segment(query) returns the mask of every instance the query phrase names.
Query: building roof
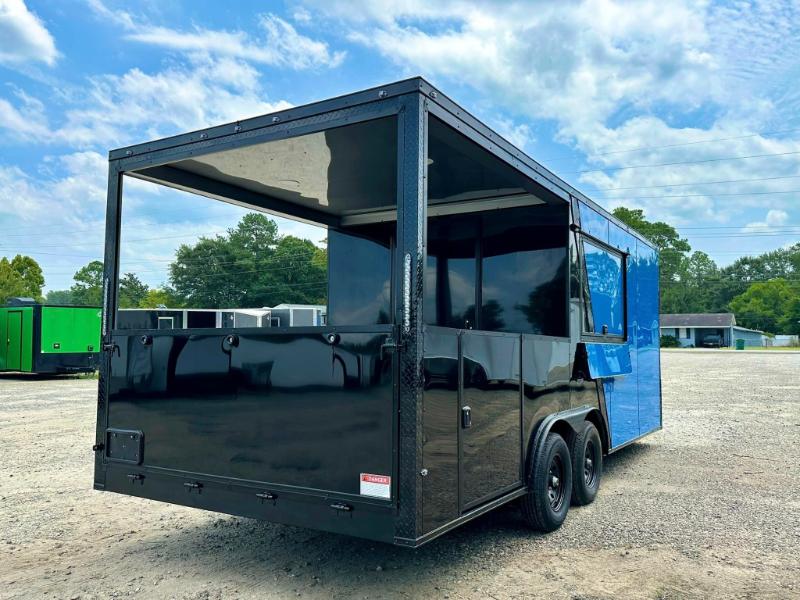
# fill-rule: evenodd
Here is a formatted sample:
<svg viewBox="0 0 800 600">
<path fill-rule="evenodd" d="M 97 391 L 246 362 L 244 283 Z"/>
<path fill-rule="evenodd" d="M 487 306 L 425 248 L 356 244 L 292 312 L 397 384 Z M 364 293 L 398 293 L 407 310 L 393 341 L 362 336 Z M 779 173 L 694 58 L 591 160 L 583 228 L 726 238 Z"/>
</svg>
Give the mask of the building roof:
<svg viewBox="0 0 800 600">
<path fill-rule="evenodd" d="M 766 335 L 764 331 L 755 329 L 747 328 L 740 326 L 734 326 L 733 329 L 737 331 L 742 331 L 746 332 L 757 333 L 762 335 Z"/>
<path fill-rule="evenodd" d="M 660 315 L 660 327 L 730 327 L 736 325 L 735 317 L 733 313 L 684 313 L 682 314 L 664 314 Z"/>
</svg>

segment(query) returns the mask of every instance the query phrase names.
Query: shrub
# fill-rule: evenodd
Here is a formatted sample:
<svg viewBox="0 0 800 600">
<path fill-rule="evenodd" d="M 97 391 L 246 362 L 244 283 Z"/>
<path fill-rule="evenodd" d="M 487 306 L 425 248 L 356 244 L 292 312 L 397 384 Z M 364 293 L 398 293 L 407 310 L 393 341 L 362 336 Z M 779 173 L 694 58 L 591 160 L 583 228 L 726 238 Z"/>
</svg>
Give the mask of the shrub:
<svg viewBox="0 0 800 600">
<path fill-rule="evenodd" d="M 678 340 L 675 336 L 669 335 L 662 335 L 660 338 L 660 346 L 666 348 L 673 348 L 680 347 Z"/>
</svg>

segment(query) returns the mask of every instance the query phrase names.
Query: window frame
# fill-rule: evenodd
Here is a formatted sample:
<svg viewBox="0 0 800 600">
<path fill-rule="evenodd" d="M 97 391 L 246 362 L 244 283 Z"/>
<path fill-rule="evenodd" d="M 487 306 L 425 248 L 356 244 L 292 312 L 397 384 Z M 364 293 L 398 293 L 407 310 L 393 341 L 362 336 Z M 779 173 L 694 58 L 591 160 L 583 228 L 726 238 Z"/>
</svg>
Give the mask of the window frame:
<svg viewBox="0 0 800 600">
<path fill-rule="evenodd" d="M 113 215 L 109 213 L 106 220 L 106 259 L 111 275 L 104 269 L 103 292 L 104 319 L 101 326 L 103 335 L 126 335 L 142 331 L 160 334 L 173 331 L 178 332 L 225 333 L 233 331 L 256 330 L 261 327 L 242 327 L 234 323 L 229 327 L 187 327 L 185 322 L 166 329 L 135 329 L 119 328 L 118 322 L 121 273 L 123 265 L 120 256 L 125 230 L 123 223 L 126 199 L 125 189 L 133 179 L 150 182 L 158 188 L 176 189 L 192 196 L 195 200 L 210 199 L 214 203 L 231 204 L 272 218 L 277 217 L 297 223 L 308 223 L 326 230 L 333 230 L 356 237 L 361 237 L 351 231 L 349 226 L 359 223 L 339 224 L 325 218 L 325 214 L 311 215 L 299 204 L 293 212 L 280 209 L 286 202 L 270 200 L 270 205 L 252 205 L 238 196 L 216 197 L 199 189 L 186 189 L 146 177 L 141 175 L 154 161 L 150 153 L 134 161 L 127 154 L 125 158 L 111 158 L 108 178 L 107 211 L 113 209 Z M 398 278 L 397 261 L 402 260 L 397 241 L 402 238 L 403 212 L 402 172 L 404 135 L 406 126 L 405 101 L 379 105 L 368 105 L 357 114 L 337 114 L 331 121 L 319 120 L 313 124 L 291 123 L 285 132 L 274 135 L 265 127 L 256 128 L 257 136 L 234 133 L 233 137 L 240 137 L 249 141 L 228 141 L 209 153 L 199 152 L 199 156 L 256 144 L 300 138 L 342 127 L 384 119 L 392 119 L 397 133 L 397 146 L 394 209 L 388 210 L 394 215 L 384 219 L 394 224 L 390 252 L 390 307 L 388 324 L 349 325 L 329 325 L 327 311 L 330 301 L 330 270 L 326 292 L 326 315 L 318 325 L 296 326 L 285 324 L 269 328 L 293 332 L 304 328 L 329 329 L 361 331 L 371 327 L 394 327 L 400 323 L 398 316 L 399 298 L 403 285 Z M 182 151 L 170 151 L 172 155 L 166 165 L 196 154 L 190 147 Z M 113 260 L 109 262 L 109 250 L 113 251 Z"/>
<path fill-rule="evenodd" d="M 627 269 L 629 254 L 616 248 L 589 234 L 581 232 L 578 241 L 578 248 L 580 264 L 584 318 L 581 319 L 581 341 L 621 344 L 628 342 L 628 292 Z M 595 316 L 591 304 L 591 292 L 588 279 L 588 271 L 586 261 L 585 242 L 603 251 L 620 258 L 622 279 L 622 297 L 623 301 L 622 312 L 622 335 L 611 333 L 604 334 L 595 332 L 594 327 Z"/>
<path fill-rule="evenodd" d="M 476 235 L 474 241 L 474 257 L 473 257 L 475 277 L 475 291 L 473 295 L 475 310 L 474 322 L 468 327 L 453 327 L 429 323 L 425 314 L 423 318 L 426 326 L 433 327 L 439 327 L 456 330 L 515 335 L 527 335 L 553 339 L 569 340 L 571 336 L 570 313 L 570 239 L 571 231 L 569 225 L 564 225 L 564 245 L 557 248 L 563 252 L 566 266 L 566 274 L 564 278 L 563 299 L 565 305 L 564 320 L 564 335 L 555 335 L 516 330 L 510 331 L 483 329 L 483 306 L 484 244 L 484 217 L 489 211 L 480 211 L 475 213 L 452 215 L 474 219 L 476 223 Z M 426 218 L 425 234 L 426 250 L 426 266 L 427 264 L 428 230 L 428 221 L 447 217 L 441 216 Z M 424 297 L 428 292 L 426 285 L 423 292 Z"/>
</svg>

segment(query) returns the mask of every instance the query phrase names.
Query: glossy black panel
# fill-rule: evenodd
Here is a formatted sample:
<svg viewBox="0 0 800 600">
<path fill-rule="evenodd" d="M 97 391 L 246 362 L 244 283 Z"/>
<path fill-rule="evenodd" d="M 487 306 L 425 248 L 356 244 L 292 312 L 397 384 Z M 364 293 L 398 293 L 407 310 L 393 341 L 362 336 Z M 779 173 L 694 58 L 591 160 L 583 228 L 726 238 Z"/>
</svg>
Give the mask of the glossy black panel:
<svg viewBox="0 0 800 600">
<path fill-rule="evenodd" d="M 486 197 L 522 193 L 530 182 L 524 175 L 437 118 L 429 117 L 428 180 L 428 194 L 431 203 L 448 201 L 470 197 Z"/>
<path fill-rule="evenodd" d="M 33 355 L 33 372 L 42 374 L 47 373 L 65 373 L 92 372 L 98 369 L 100 358 L 99 352 L 87 353 L 47 353 L 35 352 Z"/>
<path fill-rule="evenodd" d="M 480 328 L 484 330 L 529 333 L 557 336 L 568 336 L 566 312 L 568 287 L 567 276 L 567 215 L 562 207 L 535 207 L 498 211 L 484 215 L 482 225 L 482 310 Z"/>
<path fill-rule="evenodd" d="M 352 235 L 343 231 L 330 230 L 328 236 L 329 283 L 328 324 L 337 326 L 384 324 L 391 323 L 391 271 L 392 241 L 395 235 L 395 224 L 354 228 L 361 235 Z"/>
<path fill-rule="evenodd" d="M 211 311 L 188 311 L 186 315 L 186 328 L 214 328 L 216 325 L 216 313 Z"/>
<path fill-rule="evenodd" d="M 457 216 L 431 219 L 428 224 L 428 237 L 427 260 L 425 275 L 424 318 L 426 324 L 458 328 L 471 328 L 475 326 L 476 287 L 477 275 L 476 252 L 479 233 L 479 221 L 472 217 L 461 217 Z"/>
<path fill-rule="evenodd" d="M 386 329 L 381 333 L 340 333 L 337 343 L 331 345 L 322 333 L 239 333 L 233 341 L 220 334 L 153 334 L 150 343 L 143 343 L 139 335 L 114 335 L 121 352 L 112 359 L 109 405 L 109 427 L 140 430 L 144 433 L 144 465 L 211 475 L 354 494 L 359 494 L 359 473 L 392 475 L 393 405 L 391 355 L 380 348 L 390 334 Z"/>
<path fill-rule="evenodd" d="M 462 510 L 498 495 L 506 488 L 520 481 L 521 468 L 520 336 L 464 331 L 461 338 L 463 379 L 461 405 L 471 410 L 471 426 L 466 429 L 461 423 L 461 506 Z"/>
<path fill-rule="evenodd" d="M 422 479 L 423 491 L 423 532 L 427 533 L 445 524 L 459 516 L 458 494 L 458 416 L 460 408 L 458 397 L 459 372 L 458 367 L 458 330 L 426 327 L 424 337 L 424 357 L 423 362 L 424 384 L 423 401 L 424 423 L 423 464 L 429 474 Z"/>
<path fill-rule="evenodd" d="M 561 206 L 540 205 L 461 215 L 440 216 L 429 220 L 424 315 L 426 324 L 448 327 L 558 336 L 568 336 L 567 308 L 568 300 L 568 208 Z M 481 305 L 480 314 L 475 314 L 476 305 Z"/>
<path fill-rule="evenodd" d="M 183 321 L 183 310 L 135 309 L 121 309 L 117 312 L 116 325 L 116 329 L 159 329 L 159 317 L 163 319 L 171 319 L 174 326 L 171 328 L 181 328 Z"/>
<path fill-rule="evenodd" d="M 571 353 L 571 341 L 530 335 L 524 335 L 522 345 L 522 373 L 523 383 L 525 447 L 527 452 L 529 439 L 536 426 L 549 414 L 565 410 L 570 407 Z"/>
</svg>

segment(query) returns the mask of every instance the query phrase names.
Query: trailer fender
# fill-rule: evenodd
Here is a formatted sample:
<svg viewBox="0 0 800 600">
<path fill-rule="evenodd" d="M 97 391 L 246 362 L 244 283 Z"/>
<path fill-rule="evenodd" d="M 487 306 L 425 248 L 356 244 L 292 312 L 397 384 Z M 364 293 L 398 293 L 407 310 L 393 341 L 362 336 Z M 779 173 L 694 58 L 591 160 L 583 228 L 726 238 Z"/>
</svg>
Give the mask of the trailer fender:
<svg viewBox="0 0 800 600">
<path fill-rule="evenodd" d="M 547 436 L 551 431 L 555 431 L 564 437 L 569 446 L 573 437 L 586 420 L 590 420 L 596 424 L 595 420 L 590 413 L 598 412 L 597 407 L 583 406 L 551 414 L 544 418 L 537 428 L 531 439 L 530 445 L 526 459 L 526 470 L 525 474 L 526 482 L 530 475 L 530 465 L 535 454 L 541 451 Z M 605 436 L 604 428 L 598 427 L 601 433 L 601 437 Z M 602 417 L 599 418 L 602 424 Z"/>
</svg>

